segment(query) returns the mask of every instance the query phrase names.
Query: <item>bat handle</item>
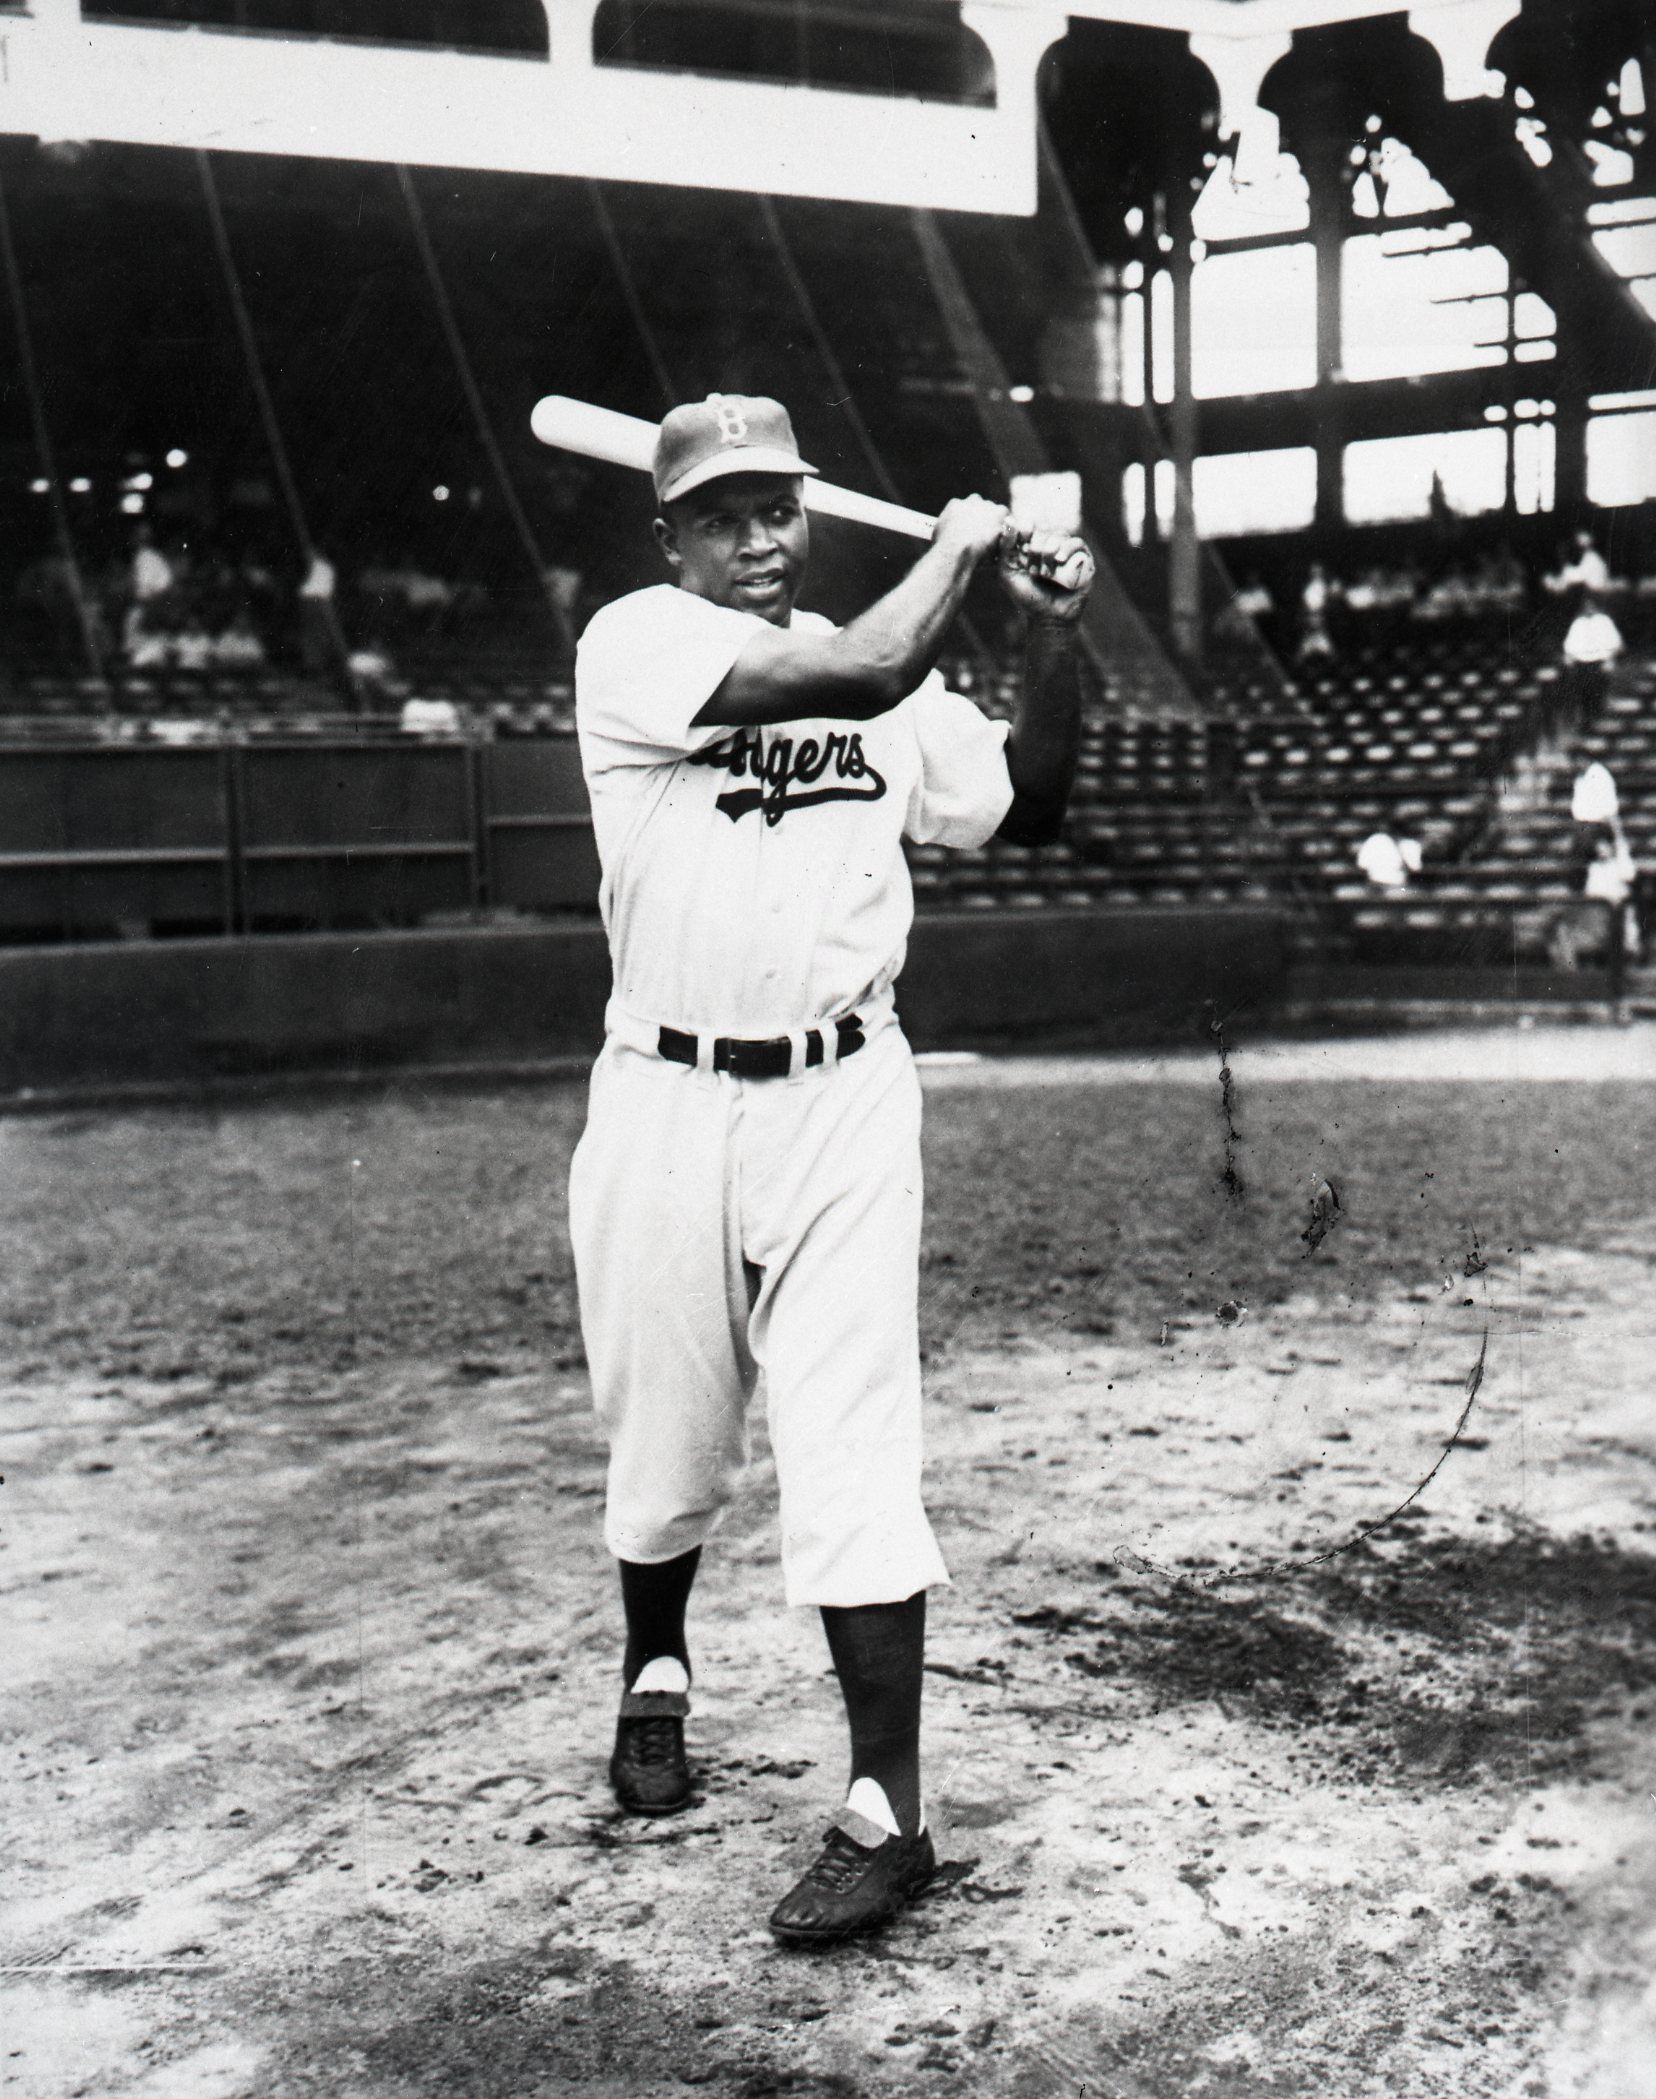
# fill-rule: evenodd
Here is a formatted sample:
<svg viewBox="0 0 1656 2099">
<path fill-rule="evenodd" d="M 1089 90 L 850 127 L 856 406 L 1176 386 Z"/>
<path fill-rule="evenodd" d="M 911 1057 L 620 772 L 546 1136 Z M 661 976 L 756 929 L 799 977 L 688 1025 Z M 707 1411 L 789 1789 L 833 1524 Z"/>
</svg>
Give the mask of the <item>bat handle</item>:
<svg viewBox="0 0 1656 2099">
<path fill-rule="evenodd" d="M 1011 567 L 1024 568 L 1030 566 L 1024 554 L 1033 535 L 1034 528 L 1023 525 L 1009 518 L 1002 530 L 998 560 Z"/>
</svg>

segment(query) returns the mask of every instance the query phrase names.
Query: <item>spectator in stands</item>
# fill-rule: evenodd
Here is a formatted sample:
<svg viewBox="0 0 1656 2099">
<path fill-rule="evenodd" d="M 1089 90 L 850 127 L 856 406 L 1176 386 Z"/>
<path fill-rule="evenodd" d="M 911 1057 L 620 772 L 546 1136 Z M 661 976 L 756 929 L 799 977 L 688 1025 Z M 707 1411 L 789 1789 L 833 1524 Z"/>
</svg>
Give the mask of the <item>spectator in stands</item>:
<svg viewBox="0 0 1656 2099">
<path fill-rule="evenodd" d="M 1313 563 L 1301 595 L 1302 625 L 1297 655 L 1300 662 L 1332 659 L 1335 653 L 1330 627 L 1330 617 L 1337 589 L 1321 563 Z"/>
<path fill-rule="evenodd" d="M 1387 602 L 1388 582 L 1387 572 L 1380 564 L 1372 564 L 1345 588 L 1345 601 L 1348 609 L 1355 615 L 1364 616 L 1383 609 Z"/>
<path fill-rule="evenodd" d="M 1554 718 L 1551 725 L 1555 732 L 1566 735 L 1585 731 L 1597 717 L 1607 695 L 1610 673 L 1622 649 L 1622 635 L 1611 615 L 1588 592 L 1567 631 L 1562 646 L 1563 670 L 1554 687 Z"/>
<path fill-rule="evenodd" d="M 337 668 L 336 639 L 338 631 L 335 603 L 337 576 L 333 565 L 320 550 L 313 550 L 308 567 L 297 592 L 301 667 L 313 675 L 325 675 Z"/>
<path fill-rule="evenodd" d="M 217 637 L 214 646 L 214 661 L 219 668 L 231 671 L 263 668 L 267 660 L 264 643 L 254 623 L 250 610 L 244 605 L 236 610 L 229 623 Z"/>
<path fill-rule="evenodd" d="M 412 696 L 404 701 L 400 714 L 399 727 L 404 734 L 452 737 L 462 733 L 460 713 L 455 703 L 448 699 L 428 699 Z"/>
<path fill-rule="evenodd" d="M 1356 864 L 1372 886 L 1391 894 L 1400 894 L 1407 888 L 1410 877 L 1420 871 L 1422 860 L 1420 844 L 1414 838 L 1398 838 L 1383 830 L 1370 834 L 1357 851 Z"/>
<path fill-rule="evenodd" d="M 1590 532 L 1582 530 L 1575 534 L 1572 548 L 1557 571 L 1544 579 L 1545 588 L 1556 594 L 1565 595 L 1577 589 L 1591 595 L 1603 593 L 1612 583 L 1608 565 L 1595 546 Z"/>
<path fill-rule="evenodd" d="M 544 573 L 548 592 L 561 606 L 566 613 L 573 617 L 578 605 L 584 584 L 584 573 L 578 566 L 565 562 L 554 562 L 548 565 Z"/>
<path fill-rule="evenodd" d="M 1567 972 L 1578 970 L 1589 956 L 1602 955 L 1617 1018 L 1627 1018 L 1624 1000 L 1626 967 L 1642 955 L 1642 931 L 1636 905 L 1638 869 L 1618 820 L 1594 826 L 1583 882 L 1584 906 L 1570 906 L 1561 911 L 1549 937 L 1548 952 L 1554 967 Z"/>
<path fill-rule="evenodd" d="M 1417 571 L 1372 562 L 1342 593 L 1343 606 L 1356 636 L 1369 644 L 1392 637 L 1412 613 L 1421 580 Z"/>
<path fill-rule="evenodd" d="M 149 604 L 134 602 L 129 605 L 122 621 L 121 654 L 128 671 L 147 672 L 168 668 L 173 660 L 172 639 L 166 605 L 152 600 Z"/>
<path fill-rule="evenodd" d="M 544 585 L 554 618 L 566 647 L 572 656 L 580 628 L 578 610 L 584 585 L 584 575 L 581 569 L 568 563 L 553 562 L 544 569 Z"/>
<path fill-rule="evenodd" d="M 1222 642 L 1252 642 L 1265 634 L 1275 614 L 1275 604 L 1270 589 L 1254 571 L 1217 615 L 1214 625 L 1215 638 Z"/>
<path fill-rule="evenodd" d="M 1642 933 L 1635 902 L 1639 871 L 1619 822 L 1600 829 L 1595 837 L 1584 883 L 1584 895 L 1592 901 L 1610 907 L 1611 928 L 1610 937 L 1613 962 L 1637 961 L 1642 953 Z"/>
<path fill-rule="evenodd" d="M 215 638 L 208 630 L 197 610 L 190 609 L 185 611 L 171 640 L 171 659 L 176 668 L 183 672 L 199 674 L 209 669 L 214 661 Z"/>
<path fill-rule="evenodd" d="M 166 598 L 173 589 L 177 580 L 173 564 L 156 544 L 152 530 L 147 524 L 140 524 L 135 535 L 128 579 L 128 593 L 131 603 L 138 607 L 153 606 Z"/>
<path fill-rule="evenodd" d="M 350 650 L 345 662 L 346 678 L 353 699 L 358 707 L 369 712 L 383 712 L 404 699 L 409 688 L 400 676 L 390 651 L 380 639 L 374 637 Z"/>
</svg>

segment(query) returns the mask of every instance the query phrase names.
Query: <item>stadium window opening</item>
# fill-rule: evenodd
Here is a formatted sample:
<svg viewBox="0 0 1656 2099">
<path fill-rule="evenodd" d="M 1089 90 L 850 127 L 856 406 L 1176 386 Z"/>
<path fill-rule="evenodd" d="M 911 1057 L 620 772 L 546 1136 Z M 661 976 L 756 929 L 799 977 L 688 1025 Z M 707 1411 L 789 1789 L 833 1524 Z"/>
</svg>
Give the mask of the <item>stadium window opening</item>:
<svg viewBox="0 0 1656 2099">
<path fill-rule="evenodd" d="M 680 71 L 988 107 L 996 103 L 994 65 L 986 44 L 962 22 L 955 0 L 827 0 L 796 5 L 789 0 L 604 0 L 593 21 L 593 55 L 598 64 Z"/>
<path fill-rule="evenodd" d="M 549 55 L 548 23 L 542 0 L 82 0 L 86 19 L 143 25 L 192 27 L 309 38 L 354 41 L 544 59 Z"/>
</svg>

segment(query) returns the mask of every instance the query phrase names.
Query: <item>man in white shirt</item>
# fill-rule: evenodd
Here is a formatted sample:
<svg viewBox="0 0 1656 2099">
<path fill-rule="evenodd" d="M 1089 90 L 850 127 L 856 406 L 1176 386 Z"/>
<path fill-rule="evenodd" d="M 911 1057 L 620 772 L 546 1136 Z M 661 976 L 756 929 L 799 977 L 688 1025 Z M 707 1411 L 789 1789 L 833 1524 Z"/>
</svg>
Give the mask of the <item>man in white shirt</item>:
<svg viewBox="0 0 1656 2099">
<path fill-rule="evenodd" d="M 1420 872 L 1423 863 L 1419 842 L 1411 838 L 1398 839 L 1387 831 L 1378 831 L 1366 837 L 1356 854 L 1356 865 L 1374 887 L 1393 893 L 1401 893 L 1406 889 L 1411 876 Z"/>
<path fill-rule="evenodd" d="M 1555 574 L 1545 579 L 1545 587 L 1557 593 L 1566 593 L 1578 589 L 1588 594 L 1603 592 L 1608 589 L 1611 579 L 1607 561 L 1597 549 L 1589 532 L 1583 530 L 1576 533 L 1570 555 Z"/>
<path fill-rule="evenodd" d="M 306 673 L 321 675 L 336 669 L 339 659 L 339 629 L 335 603 L 337 575 L 333 564 L 318 550 L 312 549 L 296 594 L 301 664 Z"/>
<path fill-rule="evenodd" d="M 936 1870 L 920 1792 L 919 1731 L 926 1588 L 948 1578 L 922 1505 L 917 1273 L 920 1224 L 919 1086 L 892 1002 L 913 910 L 902 839 L 976 847 L 997 833 L 1027 846 L 1055 840 L 1075 770 L 1079 707 L 1073 643 L 1093 568 L 1081 541 L 1052 534 L 1015 538 L 1005 509 L 974 496 L 950 504 L 910 575 L 844 629 L 794 607 L 809 555 L 800 460 L 787 414 L 775 401 L 717 394 L 666 416 L 656 449 L 657 537 L 674 579 L 604 607 L 586 627 L 576 660 L 577 719 L 599 853 L 614 989 L 571 1183 L 572 1236 L 595 1404 L 611 1448 L 605 1538 L 619 1563 L 628 1637 L 611 1783 L 628 1812 L 675 1813 L 692 1799 L 682 1736 L 691 1672 L 683 1617 L 702 1546 L 733 1493 L 746 1456 L 746 1406 L 762 1375 L 779 1482 L 786 1599 L 820 1609 L 851 1725 L 851 1796 L 819 1859 L 770 1919 L 784 1943 L 816 1946 L 888 1923 Z M 934 665 L 976 567 L 991 556 L 1028 625 L 1023 701 L 1009 730 L 945 689 Z"/>
<path fill-rule="evenodd" d="M 130 572 L 130 595 L 133 602 L 142 606 L 152 606 L 170 592 L 175 580 L 172 564 L 156 545 L 148 526 L 140 526 L 135 539 Z"/>
<path fill-rule="evenodd" d="M 1566 633 L 1562 646 L 1563 668 L 1557 687 L 1557 727 L 1565 733 L 1579 733 L 1588 729 L 1602 708 L 1607 695 L 1611 673 L 1623 647 L 1621 632 L 1611 615 L 1589 594 L 1584 599 Z"/>
</svg>

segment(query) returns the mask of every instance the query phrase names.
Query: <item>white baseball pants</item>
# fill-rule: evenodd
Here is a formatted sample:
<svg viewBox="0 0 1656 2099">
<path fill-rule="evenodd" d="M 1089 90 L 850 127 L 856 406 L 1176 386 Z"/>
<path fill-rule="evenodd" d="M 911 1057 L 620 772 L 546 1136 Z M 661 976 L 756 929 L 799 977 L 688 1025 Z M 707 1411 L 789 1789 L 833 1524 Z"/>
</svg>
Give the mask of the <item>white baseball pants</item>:
<svg viewBox="0 0 1656 2099">
<path fill-rule="evenodd" d="M 895 1022 L 879 1025 L 853 1057 L 777 1079 L 748 1080 L 674 1064 L 611 1036 L 593 1071 L 588 1122 L 571 1164 L 571 1217 L 582 1324 L 598 1416 L 610 1443 L 605 1541 L 618 1558 L 658 1564 L 703 1543 L 731 1499 L 748 1454 L 747 1406 L 761 1376 L 779 1481 L 785 1594 L 790 1605 L 850 1606 L 899 1600 L 949 1578 L 921 1502 L 921 1403 L 916 1302 L 921 1209 L 920 1090 L 907 1042 Z"/>
</svg>

